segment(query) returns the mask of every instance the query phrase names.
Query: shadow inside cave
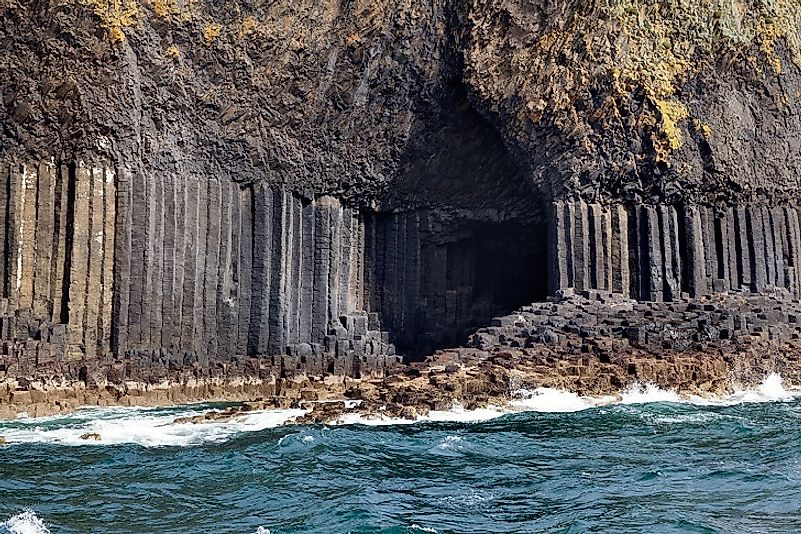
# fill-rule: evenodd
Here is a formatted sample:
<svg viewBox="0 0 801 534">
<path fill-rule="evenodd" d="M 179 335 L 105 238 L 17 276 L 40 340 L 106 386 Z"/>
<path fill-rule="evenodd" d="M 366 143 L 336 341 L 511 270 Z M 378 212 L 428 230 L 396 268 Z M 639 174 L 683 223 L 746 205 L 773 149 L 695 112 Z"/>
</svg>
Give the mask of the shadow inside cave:
<svg viewBox="0 0 801 534">
<path fill-rule="evenodd" d="M 460 221 L 446 232 L 435 213 L 422 210 L 414 212 L 395 214 L 374 214 L 367 217 L 365 228 L 366 242 L 365 273 L 366 303 L 369 311 L 378 312 L 398 351 L 411 361 L 419 360 L 437 349 L 462 345 L 476 328 L 488 324 L 493 317 L 506 314 L 526 304 L 545 299 L 547 290 L 547 265 L 546 232 L 544 224 L 520 224 L 514 221 L 492 223 L 477 221 Z"/>
<path fill-rule="evenodd" d="M 545 196 L 521 168 L 496 128 L 473 105 L 463 85 L 456 79 L 443 93 L 440 108 L 417 125 L 406 152 L 400 178 L 382 200 L 380 210 L 363 212 L 365 227 L 365 304 L 370 312 L 377 312 L 397 349 L 409 361 L 419 360 L 437 349 L 464 344 L 475 329 L 488 324 L 492 318 L 546 297 L 548 259 Z"/>
</svg>

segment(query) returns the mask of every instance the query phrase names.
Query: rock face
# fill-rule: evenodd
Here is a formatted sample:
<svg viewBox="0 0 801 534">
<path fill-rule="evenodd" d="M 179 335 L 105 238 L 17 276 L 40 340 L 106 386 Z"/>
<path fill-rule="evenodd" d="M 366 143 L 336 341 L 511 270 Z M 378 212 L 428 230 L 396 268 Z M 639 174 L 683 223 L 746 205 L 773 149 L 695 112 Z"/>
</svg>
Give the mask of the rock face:
<svg viewBox="0 0 801 534">
<path fill-rule="evenodd" d="M 202 0 L 50 0 L 34 3 L 0 0 L 0 73 L 0 379 L 14 380 L 14 391 L 29 392 L 20 380 L 53 383 L 54 376 L 93 387 L 196 381 L 201 390 L 240 379 L 264 385 L 305 376 L 382 377 L 402 360 L 421 360 L 439 348 L 480 343 L 510 349 L 500 338 L 471 332 L 524 305 L 573 292 L 589 292 L 604 299 L 680 303 L 710 295 L 771 295 L 789 304 L 801 296 L 801 224 L 797 210 L 801 165 L 801 8 L 796 1 L 672 4 L 653 0 L 553 2 L 544 5 L 517 0 L 300 2 L 214 2 Z M 552 331 L 537 335 L 546 346 L 561 335 Z"/>
<path fill-rule="evenodd" d="M 793 198 L 798 192 L 801 110 L 798 97 L 801 56 L 801 8 L 792 0 L 670 4 L 654 0 L 558 1 L 546 5 L 516 0 L 492 0 L 326 3 L 299 1 L 218 3 L 194 0 L 73 0 L 30 3 L 5 0 L 3 5 L 3 145 L 7 156 L 111 163 L 119 172 L 211 176 L 242 182 L 264 180 L 360 203 L 391 196 L 428 203 L 464 196 L 474 210 L 481 191 L 503 197 L 502 189 L 524 191 L 529 181 L 546 195 L 572 194 L 637 201 L 749 201 L 766 197 Z"/>
<path fill-rule="evenodd" d="M 554 263 L 551 270 L 551 289 L 598 290 L 646 301 L 679 301 L 683 295 L 697 296 L 734 291 L 761 293 L 778 291 L 788 297 L 801 298 L 801 273 L 798 269 L 801 240 L 798 209 L 794 206 L 741 205 L 733 207 L 712 207 L 701 205 L 641 205 L 635 206 L 588 204 L 579 200 L 553 203 L 551 214 L 550 256 Z"/>
</svg>

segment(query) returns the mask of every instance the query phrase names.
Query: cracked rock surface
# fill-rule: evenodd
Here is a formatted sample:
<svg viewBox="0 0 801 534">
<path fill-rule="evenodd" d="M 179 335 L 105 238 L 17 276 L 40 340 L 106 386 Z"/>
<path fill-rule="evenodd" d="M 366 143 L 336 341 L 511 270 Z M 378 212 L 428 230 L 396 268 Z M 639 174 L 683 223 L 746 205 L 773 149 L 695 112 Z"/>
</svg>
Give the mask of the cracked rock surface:
<svg viewBox="0 0 801 534">
<path fill-rule="evenodd" d="M 423 179 L 432 181 L 423 201 L 446 200 L 437 184 L 461 177 L 474 190 L 477 177 L 493 174 L 532 184 L 547 195 L 579 194 L 588 198 L 722 202 L 757 199 L 797 198 L 801 148 L 800 7 L 790 0 L 688 5 L 651 0 L 559 1 L 543 5 L 520 0 L 297 2 L 150 0 L 51 0 L 35 3 L 3 0 L 0 36 L 3 46 L 0 117 L 3 127 L 0 145 L 4 157 L 104 158 L 122 170 L 227 176 L 236 181 L 266 180 L 309 192 L 330 193 L 357 203 L 392 199 L 401 204 L 420 203 L 407 192 Z M 516 168 L 487 148 L 491 146 L 513 154 Z"/>
</svg>

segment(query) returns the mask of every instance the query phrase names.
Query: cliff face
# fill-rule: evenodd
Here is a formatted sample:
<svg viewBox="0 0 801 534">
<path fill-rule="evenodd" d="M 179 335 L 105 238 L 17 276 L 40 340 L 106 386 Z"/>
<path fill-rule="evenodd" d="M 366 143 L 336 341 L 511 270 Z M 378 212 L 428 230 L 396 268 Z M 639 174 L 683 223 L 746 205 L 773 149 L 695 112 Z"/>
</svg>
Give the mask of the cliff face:
<svg viewBox="0 0 801 534">
<path fill-rule="evenodd" d="M 799 296 L 799 181 L 801 166 L 801 6 L 789 0 L 673 2 L 638 0 L 531 2 L 512 0 L 363 1 L 51 0 L 35 2 L 0 0 L 0 97 L 0 264 L 3 372 L 47 370 L 86 377 L 93 365 L 125 368 L 113 375 L 145 380 L 189 367 L 209 376 L 228 368 L 268 376 L 298 373 L 382 374 L 396 362 L 395 345 L 406 355 L 423 355 L 438 347 L 457 344 L 492 317 L 561 290 L 598 291 L 657 302 L 726 291 L 778 291 Z"/>
<path fill-rule="evenodd" d="M 8 155 L 100 159 L 132 171 L 225 176 L 239 182 L 263 180 L 357 201 L 382 200 L 399 192 L 407 204 L 424 183 L 434 192 L 471 196 L 488 173 L 509 178 L 507 187 L 520 195 L 520 182 L 529 182 L 550 196 L 580 192 L 586 197 L 720 201 L 796 195 L 799 170 L 801 10 L 795 2 L 661 2 L 641 0 L 535 2 L 503 0 L 460 2 L 249 2 L 221 3 L 192 0 L 95 0 L 28 3 L 4 0 L 3 13 L 3 150 Z M 449 175 L 468 183 L 461 192 Z"/>
<path fill-rule="evenodd" d="M 446 80 L 453 76 L 448 16 L 441 3 L 415 2 L 399 6 L 392 3 L 244 2 L 238 3 L 118 0 L 85 2 L 4 3 L 4 54 L 5 148 L 12 154 L 57 156 L 65 160 L 102 159 L 128 171 L 222 176 L 238 182 L 263 181 L 286 184 L 310 194 L 328 192 L 356 198 L 372 196 L 398 172 L 404 150 L 422 127 L 422 118 L 438 114 Z"/>
<path fill-rule="evenodd" d="M 536 182 L 555 192 L 579 192 L 586 198 L 662 201 L 732 202 L 767 197 L 796 198 L 798 191 L 799 145 L 799 67 L 801 63 L 801 7 L 795 2 L 670 1 L 616 0 L 609 2 L 567 1 L 540 3 L 521 1 L 496 2 L 491 0 L 471 2 L 464 39 L 465 77 L 481 110 L 493 118 Z"/>
</svg>

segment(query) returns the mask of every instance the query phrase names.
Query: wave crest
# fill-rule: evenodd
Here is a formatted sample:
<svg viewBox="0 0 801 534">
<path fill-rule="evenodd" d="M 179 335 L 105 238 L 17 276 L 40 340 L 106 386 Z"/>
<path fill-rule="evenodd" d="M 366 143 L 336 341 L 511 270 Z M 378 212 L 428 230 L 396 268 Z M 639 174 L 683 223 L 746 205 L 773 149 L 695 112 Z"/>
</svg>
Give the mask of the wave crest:
<svg viewBox="0 0 801 534">
<path fill-rule="evenodd" d="M 0 423 L 0 433 L 10 443 L 55 443 L 67 445 L 115 445 L 132 443 L 147 446 L 190 446 L 213 442 L 225 442 L 242 433 L 258 431 L 279 426 L 291 419 L 304 414 L 306 410 L 270 410 L 250 412 L 226 422 L 192 423 L 174 423 L 176 418 L 206 413 L 210 406 L 191 405 L 180 407 L 154 409 L 134 408 L 95 408 L 83 410 L 71 415 L 37 419 L 20 419 L 10 422 Z M 409 424 L 420 421 L 464 423 L 486 421 L 510 414 L 524 412 L 565 413 L 618 404 L 680 403 L 684 404 L 724 406 L 746 403 L 783 401 L 795 399 L 801 391 L 785 389 L 780 375 L 772 373 L 756 388 L 739 390 L 727 396 L 710 398 L 684 395 L 649 384 L 634 384 L 618 395 L 591 397 L 553 388 L 519 389 L 511 391 L 512 401 L 506 406 L 490 406 L 473 410 L 454 402 L 450 410 L 432 411 L 416 420 L 396 419 L 378 414 L 366 415 L 353 412 L 344 414 L 337 423 L 342 424 L 386 425 Z M 25 520 L 39 519 L 34 516 L 21 514 L 1 525 L 10 532 L 11 526 L 23 525 Z M 101 437 L 97 442 L 83 439 L 89 434 Z M 314 442 L 314 436 L 306 436 L 301 439 L 306 443 Z M 41 531 L 17 531 L 23 534 Z"/>
<path fill-rule="evenodd" d="M 50 534 L 50 531 L 43 521 L 31 510 L 26 510 L 8 519 L 5 523 L 0 523 L 0 533 L 17 534 Z"/>
<path fill-rule="evenodd" d="M 20 419 L 0 424 L 0 433 L 10 443 L 55 443 L 74 446 L 136 444 L 148 447 L 175 446 L 189 446 L 224 442 L 242 433 L 259 431 L 280 426 L 288 420 L 306 413 L 306 410 L 269 410 L 249 412 L 226 422 L 175 423 L 176 418 L 202 414 L 210 410 L 208 406 L 191 405 L 174 408 L 89 408 L 70 415 L 35 419 Z M 100 436 L 97 440 L 85 438 L 92 435 Z"/>
</svg>

